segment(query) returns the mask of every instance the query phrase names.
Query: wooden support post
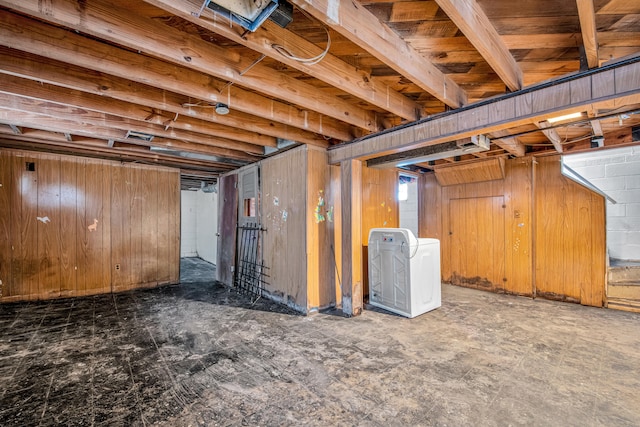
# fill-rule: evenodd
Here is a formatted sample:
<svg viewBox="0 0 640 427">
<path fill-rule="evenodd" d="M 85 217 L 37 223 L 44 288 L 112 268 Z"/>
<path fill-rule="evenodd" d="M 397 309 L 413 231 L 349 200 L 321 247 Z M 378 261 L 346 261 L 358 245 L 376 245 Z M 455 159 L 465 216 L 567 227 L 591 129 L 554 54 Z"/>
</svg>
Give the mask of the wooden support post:
<svg viewBox="0 0 640 427">
<path fill-rule="evenodd" d="M 342 271 L 343 275 L 342 282 L 342 309 L 345 316 L 349 317 L 361 314 L 363 305 L 362 238 L 362 162 L 358 160 L 346 160 L 341 163 L 341 187 L 342 221 L 343 230 L 342 235 Z"/>
</svg>

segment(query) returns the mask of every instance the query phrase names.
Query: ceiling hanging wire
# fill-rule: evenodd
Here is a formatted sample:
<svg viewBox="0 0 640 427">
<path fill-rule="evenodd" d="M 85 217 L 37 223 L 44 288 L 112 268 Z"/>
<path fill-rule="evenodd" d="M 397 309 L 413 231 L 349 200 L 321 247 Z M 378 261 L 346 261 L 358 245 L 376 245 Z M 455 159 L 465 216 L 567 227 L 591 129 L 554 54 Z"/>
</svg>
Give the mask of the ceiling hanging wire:
<svg viewBox="0 0 640 427">
<path fill-rule="evenodd" d="M 271 47 L 277 52 L 281 55 L 289 59 L 294 60 L 303 64 L 311 66 L 316 64 L 323 60 L 327 54 L 330 48 L 331 44 L 331 39 L 329 31 L 326 27 L 323 27 L 326 33 L 327 37 L 327 45 L 324 51 L 318 55 L 308 58 L 302 58 L 295 55 L 285 47 L 279 44 L 272 44 Z"/>
<path fill-rule="evenodd" d="M 326 47 L 323 52 L 313 57 L 307 58 L 303 58 L 298 56 L 294 54 L 284 46 L 276 43 L 272 44 L 271 47 L 277 52 L 281 55 L 289 59 L 294 60 L 303 64 L 311 66 L 316 64 L 323 60 L 328 53 L 331 45 L 331 38 L 329 30 L 326 26 L 322 26 L 326 34 L 327 38 L 327 43 Z M 308 18 L 306 19 L 312 20 L 311 16 L 303 9 L 298 9 Z"/>
</svg>

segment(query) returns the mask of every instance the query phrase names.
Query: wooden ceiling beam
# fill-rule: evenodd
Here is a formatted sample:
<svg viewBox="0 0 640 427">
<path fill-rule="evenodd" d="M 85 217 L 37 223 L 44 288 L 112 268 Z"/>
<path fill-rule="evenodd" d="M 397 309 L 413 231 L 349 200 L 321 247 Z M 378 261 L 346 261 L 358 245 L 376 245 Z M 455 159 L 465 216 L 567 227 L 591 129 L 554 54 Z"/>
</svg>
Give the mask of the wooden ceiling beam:
<svg viewBox="0 0 640 427">
<path fill-rule="evenodd" d="M 436 0 L 436 2 L 466 37 L 511 91 L 516 91 L 522 88 L 523 84 L 522 72 L 500 36 L 476 0 Z"/>
<path fill-rule="evenodd" d="M 615 63 L 608 67 L 577 74 L 558 81 L 547 83 L 485 102 L 478 103 L 461 110 L 439 114 L 409 125 L 363 138 L 355 142 L 334 147 L 329 150 L 329 160 L 331 164 L 338 164 L 343 161 L 353 159 L 365 160 L 387 154 L 472 136 L 479 133 L 490 134 L 497 131 L 510 129 L 566 114 L 604 108 L 613 109 L 640 103 L 640 61 Z"/>
<path fill-rule="evenodd" d="M 159 22 L 137 14 L 134 8 L 124 9 L 114 0 L 109 1 L 95 0 L 85 3 L 79 9 L 75 0 L 58 0 L 44 11 L 39 0 L 2 0 L 0 3 L 33 16 L 125 46 L 174 64 L 204 73 L 251 90 L 271 96 L 350 124 L 369 131 L 379 131 L 375 113 L 352 104 L 338 97 L 324 93 L 312 85 L 303 82 L 223 47 Z"/>
<path fill-rule="evenodd" d="M 11 94 L 28 98 L 54 102 L 58 104 L 85 109 L 165 127 L 206 134 L 215 137 L 228 139 L 256 145 L 276 147 L 276 138 L 227 126 L 214 124 L 197 119 L 147 107 L 75 90 L 38 82 L 9 75 L 5 75 L 0 81 L 0 93 Z"/>
<path fill-rule="evenodd" d="M 45 151 L 45 152 L 80 156 L 122 161 L 132 161 L 140 163 L 152 164 L 180 169 L 185 168 L 198 169 L 202 168 L 207 173 L 223 173 L 237 168 L 228 164 L 216 162 L 208 162 L 166 155 L 123 148 L 110 148 L 101 144 L 84 142 L 71 144 L 67 142 L 53 141 L 49 138 L 43 136 L 24 138 L 18 138 L 14 135 L 8 135 L 0 130 L 0 147 L 25 150 Z M 38 131 L 44 133 L 55 135 L 51 132 Z"/>
<path fill-rule="evenodd" d="M 576 0 L 582 36 L 583 44 L 589 68 L 595 68 L 599 66 L 599 60 L 597 34 L 596 16 L 595 13 L 593 0 Z"/>
<path fill-rule="evenodd" d="M 510 137 L 508 132 L 505 130 L 501 130 L 490 133 L 491 142 L 507 152 L 512 155 L 518 157 L 522 157 L 526 154 L 526 150 L 524 145 L 515 137 Z"/>
<path fill-rule="evenodd" d="M 467 103 L 467 95 L 451 78 L 447 76 L 406 42 L 390 28 L 356 1 L 318 0 L 291 0 L 290 2 L 310 14 L 374 56 L 393 69 L 450 107 L 457 108 Z"/>
<path fill-rule="evenodd" d="M 546 120 L 538 122 L 533 122 L 542 132 L 546 137 L 553 145 L 555 149 L 558 153 L 563 153 L 562 139 L 555 128 L 548 128 L 552 125 L 550 124 Z"/>
<path fill-rule="evenodd" d="M 147 146 L 154 146 L 215 156 L 225 159 L 239 160 L 245 162 L 251 162 L 260 159 L 255 156 L 230 149 L 210 146 L 159 137 L 155 137 L 151 142 L 143 142 L 130 140 L 125 137 L 126 131 L 115 129 L 108 127 L 76 122 L 71 120 L 65 120 L 45 115 L 7 109 L 4 105 L 0 103 L 0 123 L 15 124 L 31 128 L 51 131 L 63 134 L 67 133 L 105 140 L 113 139 L 114 141 Z"/>
<path fill-rule="evenodd" d="M 0 13 L 0 44 L 12 48 L 90 69 L 145 84 L 152 84 L 159 88 L 179 93 L 200 100 L 214 103 L 221 102 L 246 113 L 345 141 L 350 140 L 358 134 L 350 125 L 314 111 L 304 110 L 257 94 L 234 85 L 228 86 L 204 73 L 184 67 L 174 66 L 166 62 L 128 51 L 87 38 L 72 32 L 11 13 Z M 14 1 L 12 6 L 24 5 L 34 7 L 33 1 L 26 2 Z M 314 88 L 312 96 L 318 91 Z M 7 1 L 0 0 L 0 5 Z"/>
<path fill-rule="evenodd" d="M 252 144 L 176 129 L 166 129 L 161 125 L 153 124 L 69 106 L 47 101 L 41 101 L 0 92 L 0 105 L 6 109 L 42 115 L 80 124 L 88 124 L 104 128 L 111 128 L 122 132 L 133 131 L 152 135 L 158 137 L 199 144 L 206 146 L 218 147 L 250 154 L 261 155 L 265 152 L 263 147 Z"/>
<path fill-rule="evenodd" d="M 602 136 L 604 135 L 601 123 L 601 121 L 596 119 L 597 120 L 591 120 L 590 123 L 592 130 L 594 136 Z"/>
<path fill-rule="evenodd" d="M 273 46 L 281 45 L 299 57 L 308 58 L 317 57 L 323 53 L 323 49 L 294 33 L 283 28 L 268 19 L 256 31 L 245 34 L 245 30 L 236 25 L 232 25 L 225 19 L 205 8 L 199 18 L 193 14 L 201 9 L 202 1 L 198 0 L 144 0 L 147 2 L 174 14 L 258 52 L 314 77 L 358 98 L 410 121 L 420 118 L 421 105 L 383 83 L 371 78 L 370 74 L 351 65 L 328 53 L 318 63 L 311 65 L 283 56 Z"/>
<path fill-rule="evenodd" d="M 212 108 L 182 106 L 187 97 L 165 90 L 157 89 L 147 85 L 85 68 L 0 46 L 0 73 L 5 73 L 38 82 L 42 82 L 99 96 L 107 104 L 115 100 L 136 104 L 140 107 L 157 110 L 182 116 L 180 120 L 190 124 L 192 119 L 225 126 L 243 132 L 252 132 L 270 137 L 293 140 L 299 142 L 324 147 L 328 145 L 326 139 L 319 135 L 273 121 L 268 120 L 237 111 L 232 111 L 226 115 L 215 114 Z"/>
</svg>

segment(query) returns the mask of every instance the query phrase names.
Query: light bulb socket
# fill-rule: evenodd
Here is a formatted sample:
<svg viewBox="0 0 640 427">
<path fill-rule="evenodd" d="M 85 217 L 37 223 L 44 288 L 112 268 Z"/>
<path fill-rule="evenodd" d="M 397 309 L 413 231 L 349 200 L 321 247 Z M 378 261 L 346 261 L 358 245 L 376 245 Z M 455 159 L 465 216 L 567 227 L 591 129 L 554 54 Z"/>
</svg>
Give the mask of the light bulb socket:
<svg viewBox="0 0 640 427">
<path fill-rule="evenodd" d="M 215 112 L 220 115 L 225 115 L 229 113 L 230 111 L 229 106 L 223 103 L 217 103 L 215 107 Z"/>
</svg>

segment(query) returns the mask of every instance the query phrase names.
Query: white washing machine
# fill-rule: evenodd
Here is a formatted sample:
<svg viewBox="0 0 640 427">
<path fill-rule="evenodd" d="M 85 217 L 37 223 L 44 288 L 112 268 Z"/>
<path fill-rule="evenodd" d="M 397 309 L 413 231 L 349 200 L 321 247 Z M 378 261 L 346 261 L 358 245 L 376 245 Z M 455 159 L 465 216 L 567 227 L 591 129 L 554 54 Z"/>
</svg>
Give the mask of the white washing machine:
<svg viewBox="0 0 640 427">
<path fill-rule="evenodd" d="M 435 309 L 441 306 L 440 243 L 438 239 L 424 238 L 417 239 L 409 229 L 395 228 L 376 228 L 370 230 L 368 244 L 369 303 L 374 306 L 379 307 L 400 315 L 411 318 Z"/>
</svg>

